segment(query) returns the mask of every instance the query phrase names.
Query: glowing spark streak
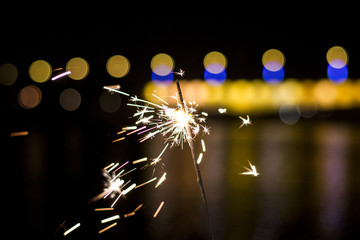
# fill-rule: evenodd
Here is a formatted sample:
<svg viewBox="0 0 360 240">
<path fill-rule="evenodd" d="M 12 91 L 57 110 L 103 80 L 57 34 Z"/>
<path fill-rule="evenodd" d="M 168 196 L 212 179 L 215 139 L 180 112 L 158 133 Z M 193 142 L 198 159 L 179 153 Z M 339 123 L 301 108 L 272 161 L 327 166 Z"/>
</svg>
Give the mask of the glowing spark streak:
<svg viewBox="0 0 360 240">
<path fill-rule="evenodd" d="M 125 135 L 130 135 L 139 131 L 147 127 L 145 126 L 144 126 L 140 128 L 130 132 Z"/>
<path fill-rule="evenodd" d="M 238 128 L 240 128 L 245 125 L 246 126 L 250 124 L 251 124 L 251 122 L 249 116 L 248 114 L 246 119 L 240 116 L 238 117 L 243 121 L 240 127 Z"/>
<path fill-rule="evenodd" d="M 114 215 L 114 216 L 101 220 L 101 223 L 106 223 L 110 221 L 117 220 L 115 219 L 120 219 L 120 216 L 118 215 Z"/>
<path fill-rule="evenodd" d="M 130 96 L 130 94 L 117 90 L 110 87 L 104 86 L 103 88 L 110 91 L 111 92 L 112 91 L 126 96 Z"/>
<path fill-rule="evenodd" d="M 10 133 L 10 137 L 23 136 L 24 136 L 28 135 L 28 131 L 22 131 L 18 132 L 14 132 Z"/>
<path fill-rule="evenodd" d="M 117 179 L 118 179 L 118 178 L 124 171 L 123 169 L 121 172 L 117 174 L 114 178 L 110 180 L 110 183 Z M 114 170 L 114 172 L 115 172 L 115 171 Z"/>
<path fill-rule="evenodd" d="M 161 108 L 163 107 L 159 105 L 152 102 L 151 102 L 141 99 L 136 98 L 136 100 L 133 96 L 132 99 L 134 102 L 138 102 L 137 101 L 146 103 L 150 105 L 152 105 L 159 108 Z M 139 106 L 147 107 L 149 106 L 140 105 Z M 127 105 L 129 105 L 128 103 Z"/>
<path fill-rule="evenodd" d="M 144 118 L 141 119 L 136 122 L 135 124 L 143 123 L 147 123 L 148 121 L 154 117 L 154 115 L 151 115 L 151 116 Z"/>
<path fill-rule="evenodd" d="M 53 78 L 50 79 L 53 80 L 53 81 L 58 79 L 71 73 L 71 71 L 67 71 L 65 72 L 53 77 Z"/>
<path fill-rule="evenodd" d="M 111 209 L 113 207 L 122 195 L 122 191 L 117 198 L 115 200 L 111 206 Z"/>
<path fill-rule="evenodd" d="M 125 138 L 126 137 L 123 137 L 116 139 L 111 142 L 113 143 L 124 140 Z"/>
<path fill-rule="evenodd" d="M 158 133 L 162 131 L 158 130 L 154 132 L 152 132 L 150 133 L 143 138 L 139 141 L 141 143 L 146 140 L 154 136 Z"/>
<path fill-rule="evenodd" d="M 124 214 L 123 217 L 126 218 L 136 215 L 135 214 L 135 212 L 130 212 L 132 213 Z"/>
<path fill-rule="evenodd" d="M 201 112 L 202 115 L 207 116 L 208 116 L 208 113 L 204 112 Z"/>
<path fill-rule="evenodd" d="M 80 227 L 80 223 L 78 223 L 66 231 L 64 232 L 64 236 L 68 235 L 68 234 L 79 227 Z"/>
<path fill-rule="evenodd" d="M 134 184 L 133 184 L 122 192 L 123 195 L 125 195 L 135 188 L 136 186 L 135 182 Z"/>
<path fill-rule="evenodd" d="M 154 181 L 158 178 L 156 177 L 153 178 L 141 184 L 136 186 L 135 189 L 139 188 Z"/>
<path fill-rule="evenodd" d="M 138 168 L 134 168 L 132 169 L 120 176 L 121 177 L 122 177 L 133 171 L 134 171 Z"/>
<path fill-rule="evenodd" d="M 123 127 L 122 130 L 124 131 L 133 130 L 137 129 L 137 126 L 126 126 L 128 127 Z"/>
<path fill-rule="evenodd" d="M 162 208 L 164 204 L 164 201 L 162 201 L 156 211 L 153 216 L 153 218 L 156 218 Z"/>
<path fill-rule="evenodd" d="M 111 211 L 115 209 L 113 208 L 98 208 L 94 209 L 94 211 Z"/>
<path fill-rule="evenodd" d="M 107 227 L 106 227 L 98 232 L 98 234 L 100 234 L 104 232 L 117 225 L 117 222 L 116 222 L 112 224 Z"/>
<path fill-rule="evenodd" d="M 259 173 L 258 173 L 255 166 L 250 163 L 252 162 L 248 161 L 249 165 L 250 165 L 251 169 L 248 168 L 244 166 L 245 169 L 249 171 L 241 173 L 239 174 L 243 175 L 250 175 L 257 176 L 261 174 Z"/>
<path fill-rule="evenodd" d="M 143 203 L 141 204 L 136 208 L 135 208 L 133 212 L 135 213 L 137 211 L 143 206 Z"/>
<path fill-rule="evenodd" d="M 153 161 L 151 165 L 153 165 L 157 163 L 157 161 L 158 163 L 160 159 L 163 154 L 167 148 L 169 144 L 169 142 L 164 148 L 157 158 Z"/>
<path fill-rule="evenodd" d="M 135 104 L 127 103 L 127 106 L 139 107 L 144 108 L 148 108 L 153 109 L 155 108 L 151 107 L 148 106 Z"/>
<path fill-rule="evenodd" d="M 156 188 L 166 180 L 166 171 L 159 180 L 155 187 Z"/>
<path fill-rule="evenodd" d="M 136 160 L 133 161 L 132 164 L 137 164 L 141 162 L 147 161 L 147 159 L 149 158 L 146 157 Z"/>
<path fill-rule="evenodd" d="M 154 94 L 152 94 L 152 95 L 167 105 L 169 105 L 166 101 Z"/>
<path fill-rule="evenodd" d="M 200 164 L 203 157 L 203 153 L 200 153 L 197 160 L 197 164 Z"/>
<path fill-rule="evenodd" d="M 112 163 L 107 166 L 102 169 L 106 170 L 114 165 L 114 163 Z"/>
<path fill-rule="evenodd" d="M 114 169 L 120 164 L 118 163 L 117 163 L 111 167 L 108 171 L 109 172 L 110 172 Z"/>
<path fill-rule="evenodd" d="M 117 171 L 129 163 L 129 161 L 126 162 L 119 167 L 115 170 L 113 171 L 116 172 Z"/>
<path fill-rule="evenodd" d="M 203 152 L 207 152 L 206 151 L 205 143 L 203 139 L 201 139 L 202 148 Z"/>
</svg>

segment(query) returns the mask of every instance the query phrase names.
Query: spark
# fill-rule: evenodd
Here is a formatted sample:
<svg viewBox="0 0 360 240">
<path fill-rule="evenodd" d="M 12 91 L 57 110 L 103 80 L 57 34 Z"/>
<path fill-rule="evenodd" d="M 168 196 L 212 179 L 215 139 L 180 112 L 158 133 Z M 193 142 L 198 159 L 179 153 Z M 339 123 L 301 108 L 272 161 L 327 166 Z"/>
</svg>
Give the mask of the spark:
<svg viewBox="0 0 360 240">
<path fill-rule="evenodd" d="M 227 112 L 227 109 L 225 108 L 219 108 L 218 111 L 220 114 L 223 114 Z"/>
<path fill-rule="evenodd" d="M 10 137 L 25 136 L 29 134 L 28 131 L 20 131 L 18 132 L 14 132 L 10 133 Z"/>
<path fill-rule="evenodd" d="M 242 123 L 239 128 L 243 127 L 245 125 L 246 126 L 251 124 L 251 122 L 249 116 L 248 114 L 246 119 L 240 116 L 239 117 L 242 121 Z"/>
<path fill-rule="evenodd" d="M 105 223 L 118 219 L 120 219 L 120 216 L 118 215 L 114 215 L 114 216 L 101 220 L 101 223 Z"/>
<path fill-rule="evenodd" d="M 176 74 L 182 77 L 185 75 L 185 71 L 181 69 L 179 69 L 179 72 L 174 72 L 174 74 Z"/>
<path fill-rule="evenodd" d="M 155 186 L 155 188 L 156 188 L 163 183 L 166 179 L 166 171 L 159 180 Z"/>
<path fill-rule="evenodd" d="M 79 227 L 80 227 L 80 223 L 78 223 L 66 231 L 64 232 L 64 236 L 68 235 L 68 234 Z"/>
<path fill-rule="evenodd" d="M 98 234 L 100 234 L 104 232 L 117 225 L 117 222 L 116 222 L 112 224 L 99 231 Z"/>
<path fill-rule="evenodd" d="M 162 201 L 156 211 L 153 216 L 153 218 L 156 218 L 162 208 L 164 204 L 164 201 Z"/>
<path fill-rule="evenodd" d="M 64 76 L 71 74 L 71 71 L 67 71 L 63 73 L 57 75 L 50 79 L 53 81 L 54 81 Z"/>
<path fill-rule="evenodd" d="M 114 88 L 112 87 L 114 86 L 104 86 L 103 88 L 109 91 L 110 92 L 115 92 L 126 96 L 130 96 L 130 94 L 120 91 Z"/>
<path fill-rule="evenodd" d="M 111 142 L 113 143 L 121 141 L 125 139 L 125 137 L 121 137 L 121 138 L 116 139 Z"/>
<path fill-rule="evenodd" d="M 261 174 L 259 173 L 258 173 L 255 166 L 250 163 L 252 162 L 248 161 L 249 164 L 251 169 L 248 168 L 244 166 L 244 168 L 248 171 L 246 172 L 239 173 L 239 174 L 244 175 L 250 175 L 257 176 Z"/>
<path fill-rule="evenodd" d="M 138 163 L 147 161 L 148 159 L 149 158 L 146 157 L 136 160 L 133 161 L 132 164 L 138 164 Z"/>
<path fill-rule="evenodd" d="M 129 212 L 131 213 L 124 214 L 123 217 L 126 218 L 130 217 L 135 215 L 135 212 Z"/>
<path fill-rule="evenodd" d="M 202 148 L 203 152 L 207 152 L 206 151 L 205 143 L 203 139 L 201 139 Z"/>
<path fill-rule="evenodd" d="M 203 153 L 200 153 L 197 160 L 197 164 L 200 164 L 201 162 L 203 157 Z"/>
<path fill-rule="evenodd" d="M 120 164 L 118 163 L 114 164 L 112 166 L 108 171 L 109 172 L 110 172 L 114 169 Z"/>
<path fill-rule="evenodd" d="M 134 184 L 133 184 L 129 187 L 127 189 L 123 190 L 122 194 L 125 195 L 135 188 L 136 186 L 135 182 Z"/>
<path fill-rule="evenodd" d="M 94 211 L 111 211 L 115 209 L 113 208 L 98 208 L 94 209 Z"/>
<path fill-rule="evenodd" d="M 158 178 L 156 177 L 153 178 L 141 184 L 136 186 L 135 189 L 139 188 L 154 181 Z"/>
</svg>

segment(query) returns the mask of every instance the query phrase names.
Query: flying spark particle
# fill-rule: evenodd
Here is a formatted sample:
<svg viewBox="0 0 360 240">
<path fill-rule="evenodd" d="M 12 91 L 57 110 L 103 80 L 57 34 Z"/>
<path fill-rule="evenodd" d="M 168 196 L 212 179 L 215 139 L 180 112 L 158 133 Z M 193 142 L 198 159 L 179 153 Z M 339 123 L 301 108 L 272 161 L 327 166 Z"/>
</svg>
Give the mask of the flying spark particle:
<svg viewBox="0 0 360 240">
<path fill-rule="evenodd" d="M 156 211 L 153 216 L 153 218 L 156 218 L 162 208 L 164 204 L 164 201 L 162 201 Z"/>
<path fill-rule="evenodd" d="M 174 72 L 174 74 L 176 74 L 182 77 L 185 75 L 185 71 L 181 69 L 179 69 L 179 72 Z"/>
<path fill-rule="evenodd" d="M 98 234 L 100 234 L 104 232 L 117 225 L 117 222 L 116 222 L 112 224 L 99 231 Z"/>
<path fill-rule="evenodd" d="M 206 151 L 205 143 L 203 139 L 201 139 L 202 148 L 203 152 L 207 152 Z"/>
<path fill-rule="evenodd" d="M 249 160 L 248 162 L 249 164 L 251 169 L 248 168 L 244 166 L 244 168 L 248 171 L 244 172 L 238 174 L 245 175 L 250 175 L 257 176 L 261 174 L 259 172 L 258 174 L 256 167 L 254 165 L 253 166 Z"/>
<path fill-rule="evenodd" d="M 121 138 L 116 139 L 111 142 L 113 143 L 121 141 L 125 139 L 125 137 L 121 137 Z"/>
<path fill-rule="evenodd" d="M 242 121 L 242 123 L 239 128 L 243 127 L 245 125 L 246 126 L 250 124 L 251 124 L 251 122 L 248 114 L 246 119 L 240 116 L 239 117 Z"/>
<path fill-rule="evenodd" d="M 166 179 L 166 171 L 159 180 L 158 182 L 155 186 L 155 188 L 156 188 L 163 183 Z"/>
<path fill-rule="evenodd" d="M 201 162 L 203 157 L 203 153 L 200 153 L 197 160 L 197 164 L 200 164 Z"/>
<path fill-rule="evenodd" d="M 101 220 L 101 223 L 105 223 L 118 219 L 120 219 L 120 216 L 119 215 L 116 215 L 112 216 L 108 218 Z"/>
<path fill-rule="evenodd" d="M 53 81 L 54 81 L 62 77 L 70 74 L 71 72 L 72 71 L 67 71 L 65 72 L 55 76 L 52 78 L 50 79 Z"/>
<path fill-rule="evenodd" d="M 227 112 L 227 109 L 225 108 L 219 108 L 218 111 L 220 114 L 223 114 Z"/>
<path fill-rule="evenodd" d="M 68 235 L 69 233 L 73 231 L 79 227 L 80 227 L 80 223 L 78 223 L 66 231 L 64 232 L 64 236 Z"/>
<path fill-rule="evenodd" d="M 113 208 L 98 208 L 94 209 L 94 211 L 111 211 L 115 209 Z"/>
<path fill-rule="evenodd" d="M 133 161 L 132 164 L 136 164 L 147 161 L 148 159 L 149 158 L 146 157 L 136 160 Z"/>
<path fill-rule="evenodd" d="M 10 133 L 10 137 L 25 136 L 29 134 L 28 131 L 20 131 L 18 132 L 14 132 Z"/>
<path fill-rule="evenodd" d="M 153 178 L 141 184 L 136 186 L 135 189 L 139 188 L 154 181 L 158 178 L 156 177 Z"/>
</svg>

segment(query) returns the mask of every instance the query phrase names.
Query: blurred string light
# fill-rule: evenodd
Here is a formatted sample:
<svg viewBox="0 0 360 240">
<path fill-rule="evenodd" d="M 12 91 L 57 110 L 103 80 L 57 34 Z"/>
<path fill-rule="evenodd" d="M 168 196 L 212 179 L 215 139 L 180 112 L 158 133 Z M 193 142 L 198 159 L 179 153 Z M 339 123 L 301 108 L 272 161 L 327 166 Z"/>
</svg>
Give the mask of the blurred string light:
<svg viewBox="0 0 360 240">
<path fill-rule="evenodd" d="M 106 68 L 109 75 L 116 78 L 121 78 L 125 76 L 126 76 L 130 69 L 130 64 L 129 60 L 125 57 L 121 55 L 115 55 L 111 57 L 110 57 L 107 62 L 106 64 Z"/>
<path fill-rule="evenodd" d="M 328 64 L 327 71 L 327 75 L 330 80 L 335 83 L 340 83 L 345 82 L 348 76 L 348 70 L 347 66 L 348 62 L 348 55 L 346 51 L 343 47 L 339 46 L 334 46 L 327 51 L 326 57 Z"/>
<path fill-rule="evenodd" d="M 270 83 L 276 83 L 281 82 L 284 78 L 285 73 L 284 68 L 285 62 L 285 58 L 284 54 L 280 51 L 276 49 L 269 49 L 264 53 L 262 57 L 263 69 L 262 75 L 264 80 Z"/>
<path fill-rule="evenodd" d="M 71 79 L 76 80 L 81 80 L 85 78 L 88 75 L 89 71 L 89 65 L 85 59 L 78 57 L 76 57 L 69 60 L 66 65 L 66 71 L 70 71 L 71 73 L 68 75 Z"/>
<path fill-rule="evenodd" d="M 175 64 L 173 59 L 170 55 L 163 53 L 159 53 L 153 57 L 150 64 L 152 71 L 152 80 L 155 84 L 160 85 L 168 85 L 173 81 L 174 77 L 173 71 L 174 67 Z"/>
<path fill-rule="evenodd" d="M 285 116 L 296 115 L 294 111 L 295 107 L 298 115 L 304 117 L 309 118 L 316 115 L 317 111 L 325 111 L 337 109 L 350 109 L 360 106 L 360 98 L 358 93 L 360 90 L 360 79 L 356 80 L 350 79 L 344 83 L 339 85 L 332 82 L 327 79 L 313 80 L 309 79 L 300 81 L 296 79 L 287 79 L 277 84 L 269 84 L 259 79 L 249 80 L 241 79 L 226 82 L 218 86 L 211 86 L 205 82 L 196 80 L 192 81 L 184 81 L 181 83 L 188 98 L 193 99 L 209 112 L 217 113 L 218 107 L 226 108 L 228 114 L 256 114 L 279 113 L 279 109 L 283 106 L 281 115 Z M 160 87 L 149 81 L 144 89 L 144 96 L 151 96 L 152 91 L 157 90 L 157 95 L 162 98 L 170 95 L 176 87 L 173 82 L 170 86 Z"/>
<path fill-rule="evenodd" d="M 205 69 L 204 74 L 204 79 L 211 85 L 219 85 L 223 83 L 226 79 L 226 75 L 227 59 L 225 55 L 217 51 L 213 51 L 208 53 L 207 53 L 204 58 L 203 63 Z"/>
</svg>

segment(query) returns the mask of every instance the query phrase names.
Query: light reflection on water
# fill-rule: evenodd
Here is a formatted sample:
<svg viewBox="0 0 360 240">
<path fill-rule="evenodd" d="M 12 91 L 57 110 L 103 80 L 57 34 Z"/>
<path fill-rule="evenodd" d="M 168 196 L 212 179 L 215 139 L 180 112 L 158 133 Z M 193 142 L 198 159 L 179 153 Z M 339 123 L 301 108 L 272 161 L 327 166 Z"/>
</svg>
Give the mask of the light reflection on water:
<svg viewBox="0 0 360 240">
<path fill-rule="evenodd" d="M 343 239 L 358 229 L 359 212 L 355 203 L 360 200 L 355 188 L 359 186 L 357 172 L 350 169 L 350 165 L 359 167 L 356 159 L 359 155 L 357 148 L 358 138 L 356 134 L 358 130 L 355 124 L 328 122 L 307 122 L 289 126 L 274 120 L 253 120 L 253 125 L 239 129 L 238 122 L 210 121 L 211 135 L 205 137 L 207 150 L 201 164 L 201 169 L 208 199 L 212 224 L 216 239 Z M 188 147 L 184 145 L 184 150 L 174 148 L 167 152 L 164 161 L 167 179 L 161 188 L 146 197 L 156 202 L 165 201 L 163 217 L 158 219 L 156 224 L 147 228 L 150 237 L 154 239 L 209 239 L 208 226 Z M 239 175 L 247 164 L 248 159 L 258 168 L 260 176 L 256 177 Z M 161 150 L 162 140 L 158 139 L 148 143 L 147 147 L 150 154 L 154 155 Z M 198 138 L 196 146 L 201 149 L 200 138 Z"/>
</svg>

